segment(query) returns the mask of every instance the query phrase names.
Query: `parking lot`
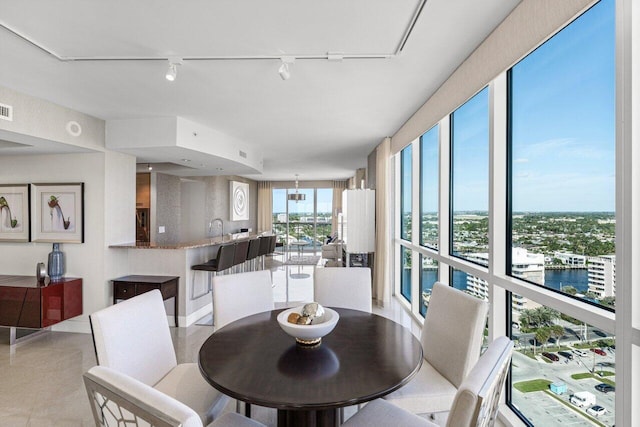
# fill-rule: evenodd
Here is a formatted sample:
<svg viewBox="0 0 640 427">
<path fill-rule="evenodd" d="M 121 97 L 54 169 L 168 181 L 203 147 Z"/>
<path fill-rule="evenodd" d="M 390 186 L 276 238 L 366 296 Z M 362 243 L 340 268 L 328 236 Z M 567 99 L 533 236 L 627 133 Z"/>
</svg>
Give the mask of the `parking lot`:
<svg viewBox="0 0 640 427">
<path fill-rule="evenodd" d="M 550 363 L 543 360 L 540 355 L 534 360 L 518 352 L 514 352 L 513 363 L 513 383 L 538 379 L 544 379 L 552 382 L 564 382 L 567 386 L 567 392 L 557 397 L 568 403 L 571 395 L 576 392 L 587 391 L 595 396 L 596 404 L 606 408 L 607 412 L 596 419 L 608 427 L 614 424 L 615 392 L 604 393 L 596 390 L 595 386 L 601 382 L 596 378 L 573 379 L 571 375 L 587 373 L 595 367 L 597 373 L 603 370 L 615 373 L 615 357 L 613 351 L 606 351 L 604 357 L 586 349 L 581 356 L 574 354 L 573 361 L 560 356 L 559 361 Z M 596 425 L 584 416 L 587 408 L 579 408 L 573 405 L 565 405 L 543 391 L 523 393 L 513 388 L 513 402 L 528 419 L 535 425 L 564 425 L 585 426 Z M 615 376 L 605 377 L 615 382 Z"/>
</svg>

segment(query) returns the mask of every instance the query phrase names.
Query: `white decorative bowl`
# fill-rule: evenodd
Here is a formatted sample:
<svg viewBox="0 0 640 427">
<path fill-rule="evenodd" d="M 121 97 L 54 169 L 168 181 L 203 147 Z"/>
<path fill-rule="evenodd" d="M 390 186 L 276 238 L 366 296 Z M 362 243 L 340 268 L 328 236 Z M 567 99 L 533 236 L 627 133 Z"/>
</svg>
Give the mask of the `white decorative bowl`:
<svg viewBox="0 0 640 427">
<path fill-rule="evenodd" d="M 330 333 L 336 325 L 339 319 L 339 314 L 334 310 L 324 307 L 325 314 L 322 317 L 314 319 L 313 323 L 309 325 L 292 324 L 287 321 L 288 317 L 291 313 L 295 313 L 302 314 L 303 305 L 298 307 L 285 310 L 278 314 L 277 319 L 280 326 L 286 333 L 295 338 L 298 343 L 304 345 L 316 345 L 320 343 L 322 337 Z"/>
</svg>

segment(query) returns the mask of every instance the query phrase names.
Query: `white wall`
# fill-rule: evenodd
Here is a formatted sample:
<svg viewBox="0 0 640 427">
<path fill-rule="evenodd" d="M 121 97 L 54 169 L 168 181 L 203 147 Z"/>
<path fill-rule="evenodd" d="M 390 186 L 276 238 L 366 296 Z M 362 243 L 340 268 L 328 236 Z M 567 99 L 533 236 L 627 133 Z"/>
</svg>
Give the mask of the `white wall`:
<svg viewBox="0 0 640 427">
<path fill-rule="evenodd" d="M 84 182 L 84 226 L 85 244 L 60 244 L 66 259 L 66 276 L 83 278 L 83 315 L 58 325 L 54 329 L 89 332 L 87 314 L 108 305 L 111 288 L 109 280 L 121 273 L 116 253 L 112 255 L 107 245 L 135 239 L 134 211 L 135 207 L 135 161 L 132 157 L 115 153 L 78 154 L 27 156 L 0 156 L 0 183 L 29 183 Z M 51 243 L 17 243 L 1 242 L 0 247 L 0 270 L 1 274 L 35 275 L 35 265 L 39 262 L 46 262 L 52 247 Z M 126 261 L 121 264 L 126 267 Z"/>
<path fill-rule="evenodd" d="M 61 249 L 66 255 L 66 277 L 79 277 L 83 279 L 83 315 L 54 326 L 58 330 L 90 332 L 87 314 L 110 305 L 112 297 L 112 286 L 109 280 L 129 273 L 126 252 L 108 249 L 108 245 L 135 241 L 135 157 L 105 150 L 105 124 L 103 120 L 33 97 L 0 86 L 0 100 L 13 106 L 13 121 L 0 120 L 0 134 L 4 139 L 17 141 L 27 138 L 45 141 L 48 147 L 54 147 L 64 152 L 75 151 L 80 153 L 71 154 L 11 156 L 5 155 L 0 157 L 0 182 L 6 184 L 84 182 L 84 244 L 62 244 Z M 0 242 L 0 274 L 10 274 L 35 276 L 35 265 L 39 262 L 47 262 L 48 254 L 51 250 L 51 243 L 18 243 Z M 70 120 L 80 124 L 82 131 L 80 135 L 74 137 L 65 128 Z"/>
<path fill-rule="evenodd" d="M 55 104 L 50 102 L 29 96 L 0 86 L 0 102 L 13 106 L 13 121 L 0 120 L 0 130 L 5 130 L 20 135 L 25 135 L 74 146 L 103 151 L 105 145 L 104 135 L 105 131 L 105 122 L 99 119 Z M 71 121 L 76 121 L 82 128 L 81 135 L 75 136 L 71 135 L 66 129 L 66 124 Z"/>
</svg>

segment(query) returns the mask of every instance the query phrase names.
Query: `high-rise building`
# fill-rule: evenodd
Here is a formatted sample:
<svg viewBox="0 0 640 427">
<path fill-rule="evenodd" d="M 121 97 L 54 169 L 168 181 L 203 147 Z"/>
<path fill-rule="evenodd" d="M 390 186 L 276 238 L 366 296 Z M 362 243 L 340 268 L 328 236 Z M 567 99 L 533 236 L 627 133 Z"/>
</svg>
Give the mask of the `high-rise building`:
<svg viewBox="0 0 640 427">
<path fill-rule="evenodd" d="M 544 285 L 545 270 L 543 254 L 529 253 L 526 248 L 512 248 L 512 273 L 514 276 L 537 284 Z M 488 285 L 486 281 L 477 277 L 471 275 L 467 275 L 467 292 L 475 296 L 488 300 Z M 523 310 L 537 307 L 540 304 L 534 303 L 519 295 L 514 294 L 513 299 L 514 321 L 517 321 L 517 314 Z M 488 265 L 488 253 L 474 253 L 465 255 L 469 259 L 483 265 Z"/>
<path fill-rule="evenodd" d="M 615 255 L 605 255 L 607 256 L 588 257 L 588 290 L 601 298 L 615 296 L 615 290 L 616 286 L 615 273 L 616 259 Z"/>
</svg>

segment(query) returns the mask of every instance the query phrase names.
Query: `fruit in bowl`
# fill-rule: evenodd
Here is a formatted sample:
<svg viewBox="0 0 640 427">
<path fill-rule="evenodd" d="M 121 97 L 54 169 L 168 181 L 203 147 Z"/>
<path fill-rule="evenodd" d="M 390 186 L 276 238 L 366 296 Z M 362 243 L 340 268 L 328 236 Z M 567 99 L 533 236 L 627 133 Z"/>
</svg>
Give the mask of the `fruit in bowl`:
<svg viewBox="0 0 640 427">
<path fill-rule="evenodd" d="M 297 343 L 304 345 L 316 345 L 321 342 L 321 338 L 330 333 L 335 327 L 339 319 L 339 314 L 335 311 L 331 309 L 323 307 L 316 303 L 310 303 L 298 307 L 285 310 L 278 314 L 277 320 L 283 331 L 295 338 Z"/>
</svg>

